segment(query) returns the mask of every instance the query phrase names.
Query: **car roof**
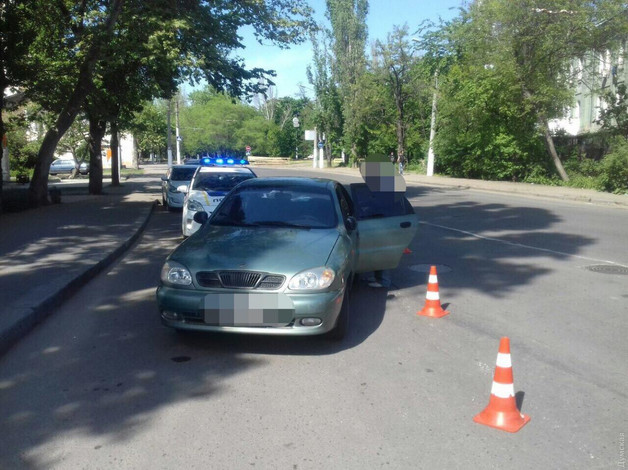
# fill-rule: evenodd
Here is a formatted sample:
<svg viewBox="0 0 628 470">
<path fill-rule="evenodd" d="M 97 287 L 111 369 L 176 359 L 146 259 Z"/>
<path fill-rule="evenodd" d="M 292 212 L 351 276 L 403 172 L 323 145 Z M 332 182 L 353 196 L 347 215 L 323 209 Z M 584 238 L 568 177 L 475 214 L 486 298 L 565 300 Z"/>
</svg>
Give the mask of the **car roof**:
<svg viewBox="0 0 628 470">
<path fill-rule="evenodd" d="M 253 174 L 252 170 L 246 167 L 242 167 L 238 166 L 239 167 L 227 166 L 200 166 L 198 172 L 201 173 L 249 173 Z"/>
<path fill-rule="evenodd" d="M 307 188 L 328 188 L 330 184 L 335 184 L 334 180 L 323 178 L 297 177 L 265 177 L 263 178 L 257 178 L 245 181 L 240 184 L 241 186 L 268 187 L 297 187 L 306 189 Z"/>
<path fill-rule="evenodd" d="M 195 169 L 199 167 L 199 165 L 191 164 L 179 164 L 177 165 L 172 165 L 171 169 L 172 168 L 184 168 Z"/>
</svg>

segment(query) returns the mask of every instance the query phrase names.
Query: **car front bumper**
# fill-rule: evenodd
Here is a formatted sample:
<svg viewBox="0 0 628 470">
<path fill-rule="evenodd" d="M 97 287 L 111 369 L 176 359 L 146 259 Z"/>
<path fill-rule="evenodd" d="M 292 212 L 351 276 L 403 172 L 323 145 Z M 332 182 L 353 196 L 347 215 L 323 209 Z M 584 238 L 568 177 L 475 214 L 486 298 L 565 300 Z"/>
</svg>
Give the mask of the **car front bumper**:
<svg viewBox="0 0 628 470">
<path fill-rule="evenodd" d="M 160 285 L 156 292 L 162 323 L 166 326 L 183 330 L 272 335 L 306 336 L 323 334 L 333 329 L 341 309 L 345 289 L 336 291 L 300 294 L 269 292 L 264 293 L 235 291 L 225 289 L 208 291 L 174 288 Z M 250 300 L 250 309 L 234 308 L 232 303 L 223 301 L 230 296 L 240 300 L 247 295 Z M 276 323 L 276 313 L 269 305 L 278 305 L 281 311 L 282 323 Z M 220 304 L 225 306 L 219 313 L 212 309 L 220 295 Z M 275 320 L 268 323 L 261 321 L 262 315 L 261 310 L 265 308 L 263 315 L 264 320 L 273 317 Z M 303 320 L 311 322 L 321 321 L 318 325 L 305 326 Z M 247 324 L 246 318 L 255 319 L 253 324 Z"/>
</svg>

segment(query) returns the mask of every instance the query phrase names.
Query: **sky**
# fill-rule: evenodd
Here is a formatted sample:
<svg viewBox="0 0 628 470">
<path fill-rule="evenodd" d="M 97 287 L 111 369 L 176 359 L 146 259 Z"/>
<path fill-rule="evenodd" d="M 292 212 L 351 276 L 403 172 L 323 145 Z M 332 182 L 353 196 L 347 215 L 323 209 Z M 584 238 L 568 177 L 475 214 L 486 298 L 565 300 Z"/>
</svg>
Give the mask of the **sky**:
<svg viewBox="0 0 628 470">
<path fill-rule="evenodd" d="M 257 67 L 276 70 L 277 74 L 274 80 L 276 84 L 276 93 L 277 97 L 292 96 L 298 96 L 300 91 L 299 84 L 306 87 L 305 92 L 312 96 L 306 76 L 306 69 L 312 62 L 313 58 L 310 40 L 286 50 L 273 46 L 258 44 L 252 34 L 244 34 L 245 49 L 238 51 L 238 55 L 243 58 L 248 68 Z M 394 25 L 401 26 L 407 22 L 410 34 L 418 29 L 419 25 L 425 20 L 431 20 L 437 22 L 439 18 L 450 20 L 458 15 L 458 8 L 464 4 L 463 0 L 370 0 L 367 20 L 368 34 L 368 44 L 376 40 L 385 40 L 388 33 L 392 32 Z M 329 26 L 328 22 L 325 17 L 325 0 L 309 0 L 308 2 L 315 11 L 315 20 Z"/>
</svg>

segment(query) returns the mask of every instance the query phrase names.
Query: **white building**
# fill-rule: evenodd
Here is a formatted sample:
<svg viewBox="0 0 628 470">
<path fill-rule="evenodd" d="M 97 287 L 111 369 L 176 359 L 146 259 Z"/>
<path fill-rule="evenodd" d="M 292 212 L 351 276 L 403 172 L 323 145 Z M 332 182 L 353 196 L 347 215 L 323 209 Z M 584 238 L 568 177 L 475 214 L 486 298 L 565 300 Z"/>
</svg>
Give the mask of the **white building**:
<svg viewBox="0 0 628 470">
<path fill-rule="evenodd" d="M 601 96 L 609 92 L 616 92 L 618 84 L 628 84 L 628 69 L 625 65 L 627 58 L 626 41 L 617 51 L 606 51 L 602 53 L 592 53 L 583 58 L 574 61 L 572 69 L 575 80 L 574 86 L 576 90 L 574 103 L 563 118 L 550 121 L 550 130 L 555 133 L 562 131 L 566 134 L 572 136 L 580 136 L 595 133 L 601 128 L 598 122 L 602 111 L 606 105 Z"/>
</svg>

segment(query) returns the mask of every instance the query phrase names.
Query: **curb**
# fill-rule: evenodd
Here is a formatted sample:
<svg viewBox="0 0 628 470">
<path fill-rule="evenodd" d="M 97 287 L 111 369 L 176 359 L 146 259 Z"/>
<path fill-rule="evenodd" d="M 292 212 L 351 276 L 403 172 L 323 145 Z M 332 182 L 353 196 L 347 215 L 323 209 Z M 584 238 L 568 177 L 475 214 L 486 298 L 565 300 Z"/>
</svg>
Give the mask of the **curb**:
<svg viewBox="0 0 628 470">
<path fill-rule="evenodd" d="M 57 308 L 76 293 L 91 280 L 108 267 L 122 255 L 136 242 L 147 226 L 159 201 L 155 200 L 151 205 L 146 218 L 134 233 L 106 256 L 95 264 L 79 274 L 56 292 L 52 294 L 38 304 L 32 307 L 30 312 L 20 318 L 7 328 L 0 332 L 0 356 L 10 349 L 14 344 L 27 334 L 39 323 L 52 314 L 53 309 Z"/>
</svg>

